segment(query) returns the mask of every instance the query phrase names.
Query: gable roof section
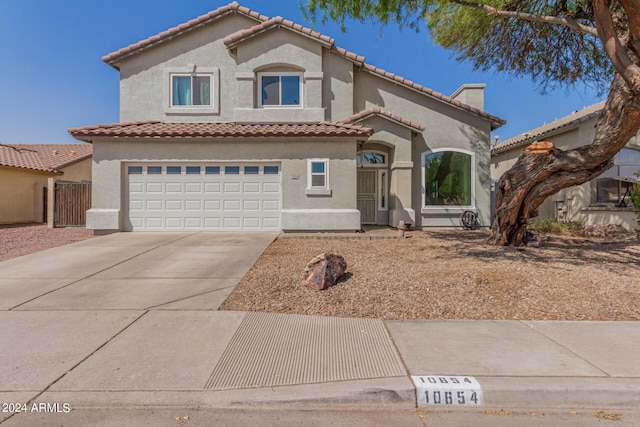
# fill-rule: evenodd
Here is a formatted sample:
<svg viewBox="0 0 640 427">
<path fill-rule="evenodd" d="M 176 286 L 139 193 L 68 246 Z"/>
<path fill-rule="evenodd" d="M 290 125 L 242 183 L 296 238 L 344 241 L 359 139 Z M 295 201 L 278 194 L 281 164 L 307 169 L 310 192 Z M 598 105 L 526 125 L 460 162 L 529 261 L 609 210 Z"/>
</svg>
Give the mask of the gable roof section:
<svg viewBox="0 0 640 427">
<path fill-rule="evenodd" d="M 77 139 L 89 142 L 94 138 L 99 137 L 124 138 L 224 138 L 247 137 L 368 137 L 373 133 L 372 129 L 363 126 L 332 122 L 311 123 L 271 124 L 221 123 L 168 123 L 157 121 L 140 121 L 142 122 L 119 123 L 68 129 L 70 134 Z"/>
<path fill-rule="evenodd" d="M 378 106 L 374 106 L 339 121 L 338 123 L 355 123 L 363 121 L 372 116 L 380 116 L 418 132 L 422 132 L 426 130 L 426 127 L 418 123 L 414 122 L 385 110 Z"/>
<path fill-rule="evenodd" d="M 452 105 L 457 108 L 490 120 L 492 129 L 496 129 L 505 124 L 506 121 L 476 108 L 472 107 L 426 87 L 372 65 L 366 64 L 364 57 L 336 46 L 334 39 L 330 37 L 280 17 L 276 17 L 262 22 L 248 29 L 239 31 L 226 37 L 224 41 L 228 48 L 233 48 L 242 42 L 250 39 L 258 35 L 275 28 L 283 28 L 294 32 L 317 41 L 332 52 L 342 56 L 347 59 L 353 62 L 362 70 L 386 79 L 394 83 L 399 84 Z"/>
<path fill-rule="evenodd" d="M 335 52 L 360 66 L 364 65 L 364 57 L 335 46 L 335 39 L 308 28 L 289 20 L 277 16 L 245 30 L 242 30 L 230 35 L 223 40 L 227 47 L 231 49 L 243 42 L 267 31 L 277 28 L 283 28 L 289 30 L 316 41 L 328 49 Z"/>
<path fill-rule="evenodd" d="M 28 144 L 8 145 L 0 144 L 0 166 L 5 166 L 55 173 L 62 173 L 60 169 L 82 160 L 89 158 L 92 154 L 92 146 L 87 144 Z"/>
<path fill-rule="evenodd" d="M 531 130 L 520 135 L 511 138 L 497 144 L 491 149 L 491 155 L 496 155 L 508 151 L 532 144 L 532 143 L 541 139 L 552 135 L 560 130 L 565 131 L 578 127 L 582 123 L 598 117 L 604 105 L 605 100 L 587 107 L 582 110 L 578 111 L 549 123 Z"/>
<path fill-rule="evenodd" d="M 107 55 L 103 56 L 102 60 L 113 67 L 117 69 L 116 62 L 128 56 L 139 53 L 140 51 L 167 41 L 175 37 L 202 26 L 222 17 L 232 13 L 240 14 L 255 20 L 256 21 L 267 21 L 269 18 L 239 4 L 235 1 L 231 3 L 184 23 L 143 40 L 120 49 Z"/>
</svg>

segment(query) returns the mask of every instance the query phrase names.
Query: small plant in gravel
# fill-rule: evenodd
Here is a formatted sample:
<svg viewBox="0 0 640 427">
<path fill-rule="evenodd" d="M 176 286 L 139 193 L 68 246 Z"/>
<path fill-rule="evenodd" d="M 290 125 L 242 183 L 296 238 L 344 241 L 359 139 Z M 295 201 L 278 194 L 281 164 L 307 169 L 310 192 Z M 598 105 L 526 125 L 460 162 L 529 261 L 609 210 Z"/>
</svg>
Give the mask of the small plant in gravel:
<svg viewBox="0 0 640 427">
<path fill-rule="evenodd" d="M 584 226 L 579 222 L 565 222 L 549 219 L 539 220 L 531 223 L 528 228 L 532 229 L 544 234 L 566 235 L 575 236 L 584 236 Z"/>
<path fill-rule="evenodd" d="M 638 224 L 640 225 L 640 182 L 639 184 L 635 184 L 634 183 L 632 192 L 630 196 L 630 199 L 633 204 L 633 206 L 637 209 L 635 213 L 636 213 L 637 219 Z M 635 174 L 640 180 L 640 172 Z"/>
</svg>

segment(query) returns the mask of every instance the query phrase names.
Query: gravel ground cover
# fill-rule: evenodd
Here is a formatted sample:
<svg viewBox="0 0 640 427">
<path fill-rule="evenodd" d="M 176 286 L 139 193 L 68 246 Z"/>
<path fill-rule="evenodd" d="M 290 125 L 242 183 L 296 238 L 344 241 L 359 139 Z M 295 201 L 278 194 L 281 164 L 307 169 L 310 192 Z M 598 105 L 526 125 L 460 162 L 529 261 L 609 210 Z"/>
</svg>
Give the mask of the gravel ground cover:
<svg viewBox="0 0 640 427">
<path fill-rule="evenodd" d="M 0 261 L 71 243 L 87 239 L 93 237 L 93 231 L 85 229 L 84 227 L 70 227 L 49 229 L 46 224 L 28 224 L 24 225 L 0 225 Z"/>
<path fill-rule="evenodd" d="M 222 310 L 261 311 L 315 315 L 382 318 L 388 319 L 583 320 L 640 320 L 640 241 L 636 233 L 615 233 L 608 235 L 592 230 L 586 237 L 544 236 L 541 248 L 522 248 L 498 247 L 486 244 L 489 234 L 485 231 L 413 231 L 404 239 L 364 240 L 352 239 L 278 238 L 264 253 L 223 304 Z M 347 271 L 337 285 L 323 291 L 314 291 L 300 285 L 301 272 L 308 261 L 321 252 L 333 252 L 344 256 L 347 262 Z"/>
</svg>

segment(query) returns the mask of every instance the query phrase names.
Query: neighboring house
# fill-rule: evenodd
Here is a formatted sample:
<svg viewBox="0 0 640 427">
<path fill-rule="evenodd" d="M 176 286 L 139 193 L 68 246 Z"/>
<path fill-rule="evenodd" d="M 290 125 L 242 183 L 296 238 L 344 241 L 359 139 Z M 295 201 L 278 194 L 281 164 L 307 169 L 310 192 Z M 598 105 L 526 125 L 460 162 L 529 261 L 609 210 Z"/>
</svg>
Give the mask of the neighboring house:
<svg viewBox="0 0 640 427">
<path fill-rule="evenodd" d="M 640 137 L 636 135 L 614 158 L 614 166 L 595 179 L 582 185 L 567 188 L 548 198 L 539 208 L 539 219 L 555 219 L 561 221 L 577 221 L 586 225 L 603 224 L 617 224 L 629 229 L 638 228 L 636 210 L 629 201 L 628 192 L 640 169 Z M 524 148 L 536 141 L 549 141 L 554 143 L 557 148 L 564 150 L 575 148 L 592 143 L 595 133 L 595 124 L 605 102 L 600 102 L 550 123 L 499 143 L 492 148 L 491 176 L 494 181 L 498 181 L 504 172 L 514 165 Z"/>
<path fill-rule="evenodd" d="M 69 129 L 73 137 L 93 144 L 93 204 L 87 218 L 87 227 L 102 232 L 125 230 L 359 230 L 362 224 L 397 225 L 402 219 L 417 227 L 457 227 L 463 210 L 475 210 L 483 227 L 490 224 L 490 132 L 505 122 L 483 111 L 484 84 L 465 85 L 449 97 L 366 63 L 363 57 L 335 46 L 333 39 L 280 17 L 270 18 L 233 3 L 105 56 L 102 60 L 120 72 L 120 123 Z"/>
<path fill-rule="evenodd" d="M 88 144 L 28 144 L 14 145 L 0 144 L 0 224 L 31 223 L 48 223 L 52 228 L 54 219 L 54 187 L 57 182 L 74 182 L 91 181 L 91 162 L 92 146 Z"/>
</svg>

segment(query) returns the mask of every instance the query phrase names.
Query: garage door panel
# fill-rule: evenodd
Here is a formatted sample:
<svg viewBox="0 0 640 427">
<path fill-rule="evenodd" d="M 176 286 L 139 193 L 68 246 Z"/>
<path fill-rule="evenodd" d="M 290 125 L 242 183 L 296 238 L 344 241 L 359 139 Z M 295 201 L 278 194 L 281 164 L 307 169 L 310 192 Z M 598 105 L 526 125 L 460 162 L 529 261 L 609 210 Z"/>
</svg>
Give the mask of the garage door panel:
<svg viewBox="0 0 640 427">
<path fill-rule="evenodd" d="M 183 210 L 183 205 L 182 200 L 177 200 L 174 199 L 170 200 L 166 200 L 165 210 L 169 211 L 179 211 Z"/>
<path fill-rule="evenodd" d="M 144 226 L 147 228 L 156 228 L 160 229 L 164 226 L 163 225 L 162 217 L 148 217 L 144 218 Z"/>
<path fill-rule="evenodd" d="M 146 200 L 145 207 L 146 211 L 162 211 L 163 209 L 163 205 L 162 200 Z"/>
<path fill-rule="evenodd" d="M 221 204 L 220 200 L 205 200 L 205 210 L 208 211 L 220 211 L 221 209 Z"/>
<path fill-rule="evenodd" d="M 280 205 L 279 201 L 275 200 L 263 200 L 262 203 L 262 210 L 265 211 L 271 211 L 271 212 L 280 210 Z"/>
<path fill-rule="evenodd" d="M 226 211 L 240 211 L 240 208 L 241 204 L 240 200 L 224 200 L 223 203 L 223 210 Z"/>
<path fill-rule="evenodd" d="M 260 218 L 258 217 L 244 217 L 243 220 L 243 228 L 246 229 L 252 229 L 256 230 L 260 229 Z"/>
<path fill-rule="evenodd" d="M 280 223 L 279 218 L 272 218 L 267 217 L 263 218 L 263 229 L 277 230 L 280 229 Z"/>
<path fill-rule="evenodd" d="M 248 193 L 252 193 L 256 194 L 260 193 L 260 183 L 258 182 L 245 182 L 247 183 L 243 183 L 243 193 L 247 194 Z"/>
<path fill-rule="evenodd" d="M 280 187 L 279 183 L 271 182 L 264 182 L 262 186 L 262 192 L 265 193 L 271 193 L 275 194 L 280 192 Z"/>
<path fill-rule="evenodd" d="M 223 190 L 225 194 L 232 193 L 230 194 L 236 193 L 240 193 L 240 189 L 241 187 L 239 182 L 224 182 L 223 185 Z"/>
<path fill-rule="evenodd" d="M 202 184 L 200 183 L 195 183 L 189 182 L 185 184 L 185 193 L 201 193 L 202 191 Z"/>
<path fill-rule="evenodd" d="M 130 182 L 129 186 L 129 190 L 130 194 L 138 193 L 142 193 L 144 192 L 144 188 L 143 183 L 139 182 Z"/>
<path fill-rule="evenodd" d="M 181 217 L 167 217 L 165 220 L 165 227 L 168 229 L 181 229 L 182 227 L 183 222 L 183 218 Z"/>
<path fill-rule="evenodd" d="M 130 207 L 130 211 L 142 211 L 144 208 L 144 201 L 142 200 L 132 200 L 129 205 Z"/>
<path fill-rule="evenodd" d="M 182 183 L 176 182 L 167 182 L 165 188 L 166 193 L 182 193 L 183 189 L 182 188 Z"/>
<path fill-rule="evenodd" d="M 222 191 L 222 187 L 220 182 L 209 182 L 205 183 L 205 193 L 208 194 L 220 194 Z"/>
<path fill-rule="evenodd" d="M 163 184 L 160 182 L 147 182 L 145 186 L 145 189 L 146 193 L 162 193 L 163 191 Z"/>
<path fill-rule="evenodd" d="M 202 211 L 202 206 L 203 204 L 201 200 L 186 200 L 185 203 L 185 210 L 188 211 Z"/>
<path fill-rule="evenodd" d="M 219 217 L 207 217 L 205 218 L 204 219 L 204 228 L 207 229 L 221 229 L 221 218 Z"/>
<path fill-rule="evenodd" d="M 244 200 L 243 203 L 243 210 L 246 211 L 260 211 L 260 201 L 258 200 Z"/>
<path fill-rule="evenodd" d="M 186 164 L 181 165 L 174 163 L 152 163 L 140 165 L 130 165 L 127 170 L 134 171 L 128 173 L 128 226 L 135 230 L 208 230 L 212 231 L 235 230 L 279 230 L 281 226 L 281 196 L 280 173 L 273 173 L 274 167 L 276 172 L 280 170 L 278 166 L 271 166 L 267 169 L 261 165 L 251 164 L 228 165 Z M 175 173 L 167 174 L 169 165 Z M 199 168 L 200 174 L 192 172 Z"/>
<path fill-rule="evenodd" d="M 240 218 L 238 217 L 224 217 L 226 218 L 222 218 L 223 226 L 226 229 L 239 229 L 240 227 Z"/>
<path fill-rule="evenodd" d="M 203 227 L 203 219 L 199 217 L 189 217 L 185 218 L 185 227 L 187 228 L 200 229 Z"/>
</svg>

